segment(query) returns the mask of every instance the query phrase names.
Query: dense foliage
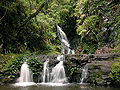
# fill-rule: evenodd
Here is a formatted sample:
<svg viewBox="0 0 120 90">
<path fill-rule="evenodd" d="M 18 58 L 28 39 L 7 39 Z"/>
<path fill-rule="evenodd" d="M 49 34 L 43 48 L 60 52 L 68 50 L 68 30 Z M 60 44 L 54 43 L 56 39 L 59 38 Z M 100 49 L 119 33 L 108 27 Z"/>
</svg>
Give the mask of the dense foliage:
<svg viewBox="0 0 120 90">
<path fill-rule="evenodd" d="M 120 22 L 120 10 L 119 6 L 120 6 L 119 0 L 118 1 L 114 0 L 61 0 L 63 1 L 57 0 L 3 0 L 1 1 L 0 2 L 0 34 L 0 52 L 4 54 L 5 53 L 22 53 L 28 51 L 32 52 L 36 52 L 36 51 L 40 53 L 44 51 L 52 52 L 54 51 L 56 55 L 58 50 L 58 53 L 60 48 L 60 43 L 57 37 L 56 30 L 56 24 L 59 24 L 67 35 L 72 47 L 76 50 L 76 53 L 80 49 L 82 49 L 81 53 L 94 53 L 96 49 L 97 49 L 106 45 L 113 48 L 119 43 L 120 39 L 119 40 L 120 34 L 119 26 Z"/>
<path fill-rule="evenodd" d="M 77 4 L 75 9 L 76 11 L 75 15 L 78 17 L 77 22 L 77 34 L 81 36 L 80 43 L 81 48 L 83 48 L 83 52 L 88 53 L 94 53 L 96 49 L 104 46 L 105 45 L 109 47 L 115 48 L 113 47 L 116 45 L 116 41 L 120 40 L 118 38 L 120 34 L 118 30 L 119 30 L 119 24 L 120 24 L 118 19 L 120 15 L 120 7 L 119 9 L 120 4 L 119 0 L 115 1 L 117 0 L 79 0 Z"/>
<path fill-rule="evenodd" d="M 0 40 L 1 38 L 0 45 L 0 52 L 4 54 L 5 53 L 22 53 L 26 51 L 26 50 L 31 52 L 42 51 L 58 51 L 60 47 L 59 42 L 56 35 L 56 24 L 61 23 L 61 24 L 66 22 L 66 18 L 68 18 L 72 9 L 72 5 L 70 0 L 63 0 L 62 2 L 58 0 L 49 0 L 51 1 L 44 0 L 46 1 L 40 0 L 11 0 L 13 1 L 6 0 L 2 0 L 0 3 L 0 12 L 2 12 L 0 15 L 0 27 L 3 27 L 1 28 L 0 29 Z M 41 7 L 41 9 L 38 8 Z"/>
</svg>

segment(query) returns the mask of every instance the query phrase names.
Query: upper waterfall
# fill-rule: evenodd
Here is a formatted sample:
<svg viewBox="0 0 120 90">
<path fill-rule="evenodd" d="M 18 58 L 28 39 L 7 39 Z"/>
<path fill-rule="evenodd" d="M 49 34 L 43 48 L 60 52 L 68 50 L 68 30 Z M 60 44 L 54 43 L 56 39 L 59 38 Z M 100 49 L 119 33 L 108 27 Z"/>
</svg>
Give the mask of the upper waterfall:
<svg viewBox="0 0 120 90">
<path fill-rule="evenodd" d="M 62 45 L 61 52 L 63 54 L 75 54 L 74 50 L 72 50 L 70 49 L 70 45 L 66 35 L 58 25 L 57 26 L 57 31 L 59 39 L 61 42 L 61 47 Z"/>
</svg>

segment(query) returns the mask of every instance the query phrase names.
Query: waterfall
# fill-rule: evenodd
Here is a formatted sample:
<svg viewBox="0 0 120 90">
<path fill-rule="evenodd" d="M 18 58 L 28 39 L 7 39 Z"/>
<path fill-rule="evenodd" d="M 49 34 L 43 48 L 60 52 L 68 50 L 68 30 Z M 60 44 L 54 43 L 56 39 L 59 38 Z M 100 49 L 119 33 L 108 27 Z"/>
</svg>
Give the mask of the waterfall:
<svg viewBox="0 0 120 90">
<path fill-rule="evenodd" d="M 80 84 L 83 84 L 85 79 L 87 78 L 88 70 L 88 66 L 86 64 L 82 70 L 81 80 Z"/>
<path fill-rule="evenodd" d="M 61 49 L 61 53 L 64 55 L 59 55 L 58 54 L 57 59 L 59 62 L 56 66 L 52 68 L 52 72 L 51 72 L 49 76 L 49 69 L 48 63 L 47 59 L 44 63 L 43 78 L 42 76 L 44 84 L 45 82 L 56 83 L 63 83 L 67 82 L 67 79 L 65 73 L 63 61 L 65 60 L 64 54 L 75 54 L 74 50 L 72 50 L 70 49 L 70 45 L 66 35 L 58 25 L 57 26 L 58 35 L 60 42 L 61 40 L 61 47 L 62 45 Z M 49 77 L 50 75 L 50 80 L 49 82 Z"/>
<path fill-rule="evenodd" d="M 51 75 L 51 82 L 54 83 L 63 83 L 67 82 L 67 79 L 65 73 L 63 62 L 65 59 L 64 55 L 58 55 L 57 60 L 60 61 L 52 70 Z M 58 35 L 60 42 L 61 40 L 61 47 L 62 45 L 61 52 L 63 54 L 70 54 L 74 53 L 74 51 L 70 49 L 70 45 L 66 35 L 58 25 L 57 26 Z"/>
<path fill-rule="evenodd" d="M 48 82 L 49 82 L 49 66 L 48 62 L 49 64 L 49 59 L 47 59 L 44 64 L 43 75 L 43 83 Z"/>
<path fill-rule="evenodd" d="M 29 67 L 26 62 L 24 62 L 21 67 L 20 74 L 20 78 L 19 76 L 18 82 L 33 82 L 33 77 L 32 73 L 29 69 Z"/>
<path fill-rule="evenodd" d="M 63 61 L 60 61 L 53 69 L 52 67 L 51 78 L 51 82 L 54 83 L 63 83 L 67 82 L 67 79 L 65 75 L 65 69 L 64 71 Z"/>
<path fill-rule="evenodd" d="M 33 82 L 33 76 L 31 70 L 29 68 L 28 64 L 25 62 L 24 62 L 21 67 L 20 73 L 20 77 L 18 79 L 18 83 L 15 83 L 16 86 L 27 86 L 35 84 Z"/>
<path fill-rule="evenodd" d="M 64 61 L 65 59 L 64 55 L 58 55 L 57 58 L 58 61 Z"/>
<path fill-rule="evenodd" d="M 61 52 L 63 54 L 75 54 L 74 50 L 72 50 L 70 49 L 70 45 L 66 35 L 58 25 L 57 26 L 58 35 L 60 42 L 61 40 L 61 47 L 62 45 Z"/>
<path fill-rule="evenodd" d="M 65 73 L 63 62 L 64 59 L 64 55 L 58 55 L 57 58 L 58 61 L 60 61 L 54 68 L 53 66 L 51 73 L 49 73 L 49 63 L 48 65 L 49 61 L 48 58 L 44 63 L 43 74 L 42 79 L 43 77 L 43 83 L 63 83 L 67 82 L 67 79 Z M 49 74 L 50 74 L 50 75 L 49 76 Z"/>
</svg>

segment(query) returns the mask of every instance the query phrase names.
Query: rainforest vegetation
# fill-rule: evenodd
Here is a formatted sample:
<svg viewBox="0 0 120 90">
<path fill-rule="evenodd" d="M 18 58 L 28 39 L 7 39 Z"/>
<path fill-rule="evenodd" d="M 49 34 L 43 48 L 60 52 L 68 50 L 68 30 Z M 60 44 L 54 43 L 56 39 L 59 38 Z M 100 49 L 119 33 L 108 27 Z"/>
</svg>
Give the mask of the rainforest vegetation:
<svg viewBox="0 0 120 90">
<path fill-rule="evenodd" d="M 120 4 L 119 0 L 1 0 L 0 3 L 0 52 L 1 54 L 12 53 L 25 53 L 26 51 L 31 52 L 36 52 L 40 54 L 47 54 L 47 52 L 52 52 L 56 54 L 59 52 L 60 48 L 60 42 L 58 39 L 56 31 L 56 25 L 58 24 L 63 30 L 66 33 L 70 43 L 71 43 L 71 48 L 75 49 L 76 53 L 95 53 L 96 50 L 102 47 L 115 48 L 119 48 L 120 36 Z"/>
<path fill-rule="evenodd" d="M 56 54 L 60 54 L 61 45 L 59 39 L 57 35 L 57 30 L 56 25 L 59 25 L 66 34 L 72 49 L 74 49 L 76 54 L 91 54 L 98 53 L 96 54 L 103 53 L 119 53 L 120 51 L 120 0 L 0 0 L 0 69 L 2 69 L 0 72 L 5 71 L 8 67 L 10 71 L 11 70 L 10 66 L 12 61 L 16 60 L 15 61 L 13 65 L 20 63 L 18 58 L 13 60 L 14 57 L 27 53 L 27 55 L 36 54 L 47 54 L 45 55 L 52 54 L 50 55 Z M 0 74 L 0 79 L 2 76 L 2 74 Z M 18 69 L 20 69 L 20 66 L 18 66 Z M 15 68 L 15 72 L 17 72 L 16 70 Z M 13 75 L 14 77 L 14 72 Z"/>
</svg>

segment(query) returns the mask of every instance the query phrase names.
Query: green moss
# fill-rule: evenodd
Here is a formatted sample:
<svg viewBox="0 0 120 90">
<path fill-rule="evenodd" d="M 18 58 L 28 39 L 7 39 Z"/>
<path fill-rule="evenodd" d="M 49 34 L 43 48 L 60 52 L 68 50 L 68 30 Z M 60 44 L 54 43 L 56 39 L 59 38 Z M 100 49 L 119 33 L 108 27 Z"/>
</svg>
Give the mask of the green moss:
<svg viewBox="0 0 120 90">
<path fill-rule="evenodd" d="M 78 69 L 77 73 L 81 74 L 81 71 L 79 70 Z"/>
<path fill-rule="evenodd" d="M 15 57 L 17 55 L 13 54 L 0 54 L 0 69 L 9 61 Z"/>
<path fill-rule="evenodd" d="M 93 69 L 99 69 L 99 66 L 97 65 L 92 64 L 91 66 L 90 64 L 90 68 Z"/>
</svg>

